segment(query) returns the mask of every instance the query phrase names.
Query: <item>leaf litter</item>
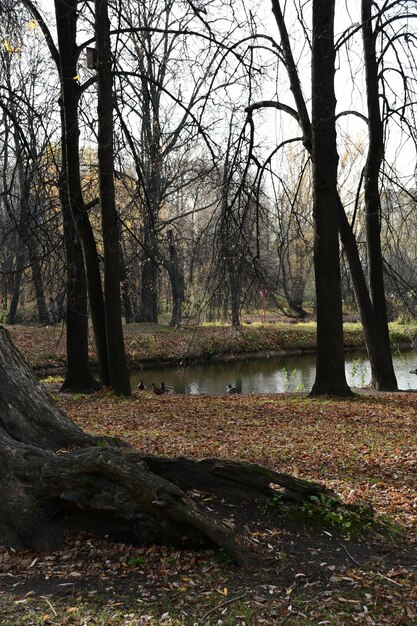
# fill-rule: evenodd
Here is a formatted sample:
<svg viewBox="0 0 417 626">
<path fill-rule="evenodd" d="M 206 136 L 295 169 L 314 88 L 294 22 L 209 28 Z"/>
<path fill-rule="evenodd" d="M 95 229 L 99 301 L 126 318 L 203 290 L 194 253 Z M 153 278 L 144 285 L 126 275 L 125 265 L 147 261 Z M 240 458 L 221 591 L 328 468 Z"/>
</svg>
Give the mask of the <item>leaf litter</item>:
<svg viewBox="0 0 417 626">
<path fill-rule="evenodd" d="M 210 494 L 197 492 L 190 495 L 232 522 L 245 541 L 263 556 L 267 565 L 263 570 L 248 573 L 237 569 L 221 551 L 205 550 L 198 552 L 158 546 L 139 547 L 118 543 L 102 538 L 68 533 L 61 549 L 49 555 L 0 549 L 0 612 L 2 624 L 67 624 L 174 625 L 323 624 L 417 624 L 417 394 L 409 393 L 360 395 L 351 400 L 314 400 L 298 395 L 257 395 L 234 397 L 182 396 L 157 397 L 147 391 L 123 401 L 103 391 L 87 395 L 54 394 L 59 404 L 79 426 L 91 432 L 118 436 L 145 453 L 201 458 L 211 456 L 241 459 L 321 482 L 338 492 L 347 503 L 365 502 L 403 529 L 403 534 L 380 537 L 350 535 L 348 531 L 312 527 L 296 520 L 287 520 L 272 507 L 253 506 L 234 510 Z"/>
</svg>

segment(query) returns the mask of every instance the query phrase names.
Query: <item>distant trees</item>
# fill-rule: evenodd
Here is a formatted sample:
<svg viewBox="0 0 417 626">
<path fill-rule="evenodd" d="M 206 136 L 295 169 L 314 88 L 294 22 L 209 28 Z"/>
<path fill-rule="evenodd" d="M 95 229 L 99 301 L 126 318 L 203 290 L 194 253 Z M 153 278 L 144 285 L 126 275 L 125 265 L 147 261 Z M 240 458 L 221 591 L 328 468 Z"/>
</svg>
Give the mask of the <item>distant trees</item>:
<svg viewBox="0 0 417 626">
<path fill-rule="evenodd" d="M 46 268 L 51 266 L 53 257 L 48 259 L 57 240 L 52 234 L 54 215 L 50 210 L 42 183 L 43 172 L 46 168 L 51 126 L 48 121 L 52 108 L 49 94 L 45 94 L 42 102 L 38 102 L 37 94 L 36 77 L 47 68 L 36 41 L 32 44 L 29 53 L 22 57 L 20 43 L 25 28 L 21 22 L 22 12 L 8 4 L 3 7 L 1 25 L 3 46 L 0 53 L 2 76 L 0 87 L 0 103 L 2 120 L 1 149 L 1 184 L 3 191 L 0 197 L 0 229 L 4 256 L 1 270 L 10 278 L 4 283 L 3 292 L 6 301 L 10 293 L 10 304 L 7 314 L 7 323 L 15 324 L 22 290 L 30 272 L 38 318 L 41 323 L 49 323 L 45 291 L 49 277 Z"/>
<path fill-rule="evenodd" d="M 272 209 L 273 239 L 271 252 L 277 255 L 277 261 L 268 275 L 272 290 L 279 297 L 275 298 L 276 304 L 284 313 L 290 316 L 295 316 L 301 319 L 307 316 L 308 305 L 314 300 L 312 293 L 313 287 L 313 251 L 314 239 L 313 218 L 311 210 L 312 198 L 311 163 L 305 157 L 300 155 L 294 150 L 289 150 L 283 156 L 279 167 L 282 183 L 280 191 L 276 193 Z"/>
<path fill-rule="evenodd" d="M 198 160 L 202 152 L 213 164 L 220 153 L 208 130 L 209 121 L 204 121 L 203 112 L 209 119 L 214 131 L 218 121 L 212 121 L 211 104 L 219 82 L 224 90 L 231 78 L 223 72 L 219 58 L 220 48 L 208 30 L 203 40 L 197 36 L 201 30 L 194 6 L 186 4 L 179 5 L 172 0 L 148 2 L 142 1 L 133 5 L 124 4 L 119 13 L 119 29 L 116 75 L 117 79 L 116 88 L 118 122 L 126 155 L 134 167 L 135 181 L 131 188 L 132 206 L 141 225 L 138 241 L 141 258 L 139 289 L 139 302 L 134 319 L 139 322 L 158 322 L 158 286 L 162 269 L 167 272 L 173 310 L 171 324 L 178 325 L 182 318 L 181 308 L 185 297 L 185 288 L 179 256 L 178 244 L 173 236 L 172 223 L 181 221 L 177 199 L 186 196 L 195 179 L 196 171 L 193 167 L 193 159 Z M 200 184 L 204 184 L 201 169 L 198 175 Z M 188 201 L 182 204 L 187 213 Z M 216 78 L 221 75 L 223 82 Z"/>
</svg>

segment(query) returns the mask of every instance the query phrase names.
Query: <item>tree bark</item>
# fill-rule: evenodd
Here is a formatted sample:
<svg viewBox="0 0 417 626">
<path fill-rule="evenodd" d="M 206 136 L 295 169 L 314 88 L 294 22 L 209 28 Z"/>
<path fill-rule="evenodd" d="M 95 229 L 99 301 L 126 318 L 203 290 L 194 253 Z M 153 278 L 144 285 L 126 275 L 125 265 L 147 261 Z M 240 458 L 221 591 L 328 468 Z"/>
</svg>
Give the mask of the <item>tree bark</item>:
<svg viewBox="0 0 417 626">
<path fill-rule="evenodd" d="M 384 155 L 384 149 L 383 126 L 380 109 L 378 84 L 379 70 L 376 54 L 376 35 L 372 27 L 372 8 L 373 2 L 369 0 L 363 0 L 361 6 L 365 72 L 366 78 L 366 90 L 368 113 L 368 130 L 369 144 L 367 158 L 364 170 L 364 188 L 369 271 L 369 282 L 372 301 L 378 326 L 386 352 L 390 354 L 390 343 L 384 282 L 383 259 L 380 234 L 381 230 L 381 209 L 379 187 L 379 174 Z M 387 371 L 385 388 L 392 390 L 397 390 L 397 383 L 391 358 L 391 371 Z"/>
<path fill-rule="evenodd" d="M 7 325 L 14 325 L 16 321 L 17 312 L 20 296 L 22 274 L 23 260 L 24 258 L 23 247 L 19 236 L 19 240 L 14 273 L 13 272 L 12 291 L 12 295 L 9 310 L 7 316 Z"/>
<path fill-rule="evenodd" d="M 394 391 L 398 389 L 392 362 L 391 349 L 387 350 L 379 331 L 379 326 L 374 307 L 371 301 L 359 255 L 356 240 L 339 197 L 338 206 L 338 219 L 340 236 L 348 261 L 357 303 L 359 310 L 371 367 L 371 384 L 376 390 Z"/>
<path fill-rule="evenodd" d="M 76 44 L 77 16 L 77 0 L 55 0 L 55 7 L 59 53 L 59 67 L 64 126 L 64 142 L 62 148 L 65 153 L 67 172 L 67 182 L 70 208 L 82 243 L 87 279 L 89 301 L 99 367 L 99 372 L 101 383 L 107 387 L 110 383 L 110 379 L 105 322 L 104 301 L 101 280 L 99 260 L 94 236 L 83 200 L 80 175 L 78 106 L 79 88 L 76 78 L 77 72 L 78 49 Z"/>
<path fill-rule="evenodd" d="M 148 256 L 145 259 L 142 267 L 141 276 L 140 299 L 139 310 L 135 317 L 135 321 L 141 323 L 158 323 L 158 290 L 157 292 L 158 276 L 159 271 L 154 259 Z"/>
<path fill-rule="evenodd" d="M 29 251 L 29 260 L 32 272 L 32 279 L 34 287 L 38 313 L 38 319 L 41 324 L 49 324 L 50 321 L 46 304 L 44 287 L 43 286 L 41 266 L 39 259 L 37 257 L 37 251 L 32 249 L 32 245 Z"/>
<path fill-rule="evenodd" d="M 185 298 L 184 294 L 185 288 L 184 274 L 182 270 L 178 256 L 176 244 L 174 238 L 173 230 L 168 230 L 167 237 L 168 237 L 169 255 L 169 259 L 166 263 L 168 274 L 170 279 L 172 295 L 172 315 L 170 325 L 175 328 L 179 328 L 182 323 L 182 306 Z"/>
<path fill-rule="evenodd" d="M 344 357 L 343 324 L 340 271 L 337 208 L 338 199 L 337 190 L 337 173 L 338 157 L 336 145 L 335 115 L 334 70 L 335 51 L 334 44 L 334 0 L 313 0 L 312 81 L 312 139 L 313 183 L 313 210 L 315 227 L 314 260 L 316 288 L 317 342 L 316 378 L 310 395 L 329 394 L 342 396 L 351 394 L 345 376 Z"/>
<path fill-rule="evenodd" d="M 387 351 L 380 332 L 373 303 L 370 297 L 357 247 L 356 241 L 352 228 L 347 219 L 344 208 L 339 197 L 337 206 L 339 231 L 341 239 L 348 261 L 354 287 L 356 299 L 360 314 L 372 370 L 372 385 L 379 390 L 396 390 L 396 382 L 393 386 L 392 372 L 393 368 L 390 346 Z M 280 33 L 285 62 L 291 84 L 291 88 L 296 104 L 299 121 L 303 135 L 303 142 L 310 155 L 312 148 L 312 137 L 311 124 L 301 87 L 297 69 L 292 53 L 290 42 L 284 18 L 281 9 L 279 0 L 272 0 L 273 12 L 275 16 Z"/>
<path fill-rule="evenodd" d="M 133 322 L 133 310 L 128 281 L 128 277 L 124 253 L 123 248 L 121 240 L 119 244 L 120 258 L 120 268 L 121 294 L 126 324 L 129 324 Z"/>
<path fill-rule="evenodd" d="M 98 105 L 98 158 L 101 217 L 104 253 L 105 316 L 108 358 L 110 374 L 110 385 L 116 395 L 131 395 L 130 381 L 125 352 L 121 314 L 120 269 L 120 252 L 119 225 L 115 199 L 113 141 L 113 86 L 112 63 L 110 44 L 110 24 L 107 0 L 95 0 L 95 23 L 97 62 Z"/>
<path fill-rule="evenodd" d="M 241 326 L 240 317 L 240 309 L 241 305 L 240 300 L 240 279 L 239 272 L 234 263 L 229 259 L 227 263 L 227 269 L 228 273 L 229 281 L 231 304 L 231 320 L 232 326 L 237 327 Z"/>
<path fill-rule="evenodd" d="M 90 370 L 88 344 L 88 322 L 87 289 L 83 253 L 69 205 L 69 199 L 66 181 L 65 153 L 63 152 L 63 160 L 60 181 L 60 196 L 63 219 L 64 242 L 66 258 L 66 297 L 67 301 L 66 318 L 66 365 L 65 378 L 61 388 L 62 391 L 81 391 L 97 389 L 101 386 L 94 378 Z"/>
</svg>

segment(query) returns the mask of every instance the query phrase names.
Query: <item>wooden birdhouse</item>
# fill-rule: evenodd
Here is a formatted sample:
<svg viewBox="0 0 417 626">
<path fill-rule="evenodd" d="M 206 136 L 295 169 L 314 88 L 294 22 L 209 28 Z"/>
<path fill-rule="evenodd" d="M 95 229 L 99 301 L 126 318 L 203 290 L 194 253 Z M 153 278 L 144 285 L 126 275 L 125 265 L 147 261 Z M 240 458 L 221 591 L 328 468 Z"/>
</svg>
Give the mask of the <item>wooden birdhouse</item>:
<svg viewBox="0 0 417 626">
<path fill-rule="evenodd" d="M 87 47 L 86 50 L 87 69 L 96 69 L 97 67 L 97 54 L 96 49 L 91 47 Z"/>
</svg>

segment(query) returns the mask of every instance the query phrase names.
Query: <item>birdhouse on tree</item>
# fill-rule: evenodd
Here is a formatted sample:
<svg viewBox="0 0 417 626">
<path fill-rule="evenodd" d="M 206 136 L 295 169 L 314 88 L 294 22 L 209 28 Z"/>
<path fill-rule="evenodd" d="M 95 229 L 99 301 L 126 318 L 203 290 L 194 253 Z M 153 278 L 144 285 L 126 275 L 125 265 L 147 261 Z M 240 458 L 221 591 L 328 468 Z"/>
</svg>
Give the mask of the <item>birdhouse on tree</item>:
<svg viewBox="0 0 417 626">
<path fill-rule="evenodd" d="M 96 49 L 91 47 L 87 47 L 86 50 L 87 69 L 96 69 L 97 67 L 97 54 Z"/>
</svg>

